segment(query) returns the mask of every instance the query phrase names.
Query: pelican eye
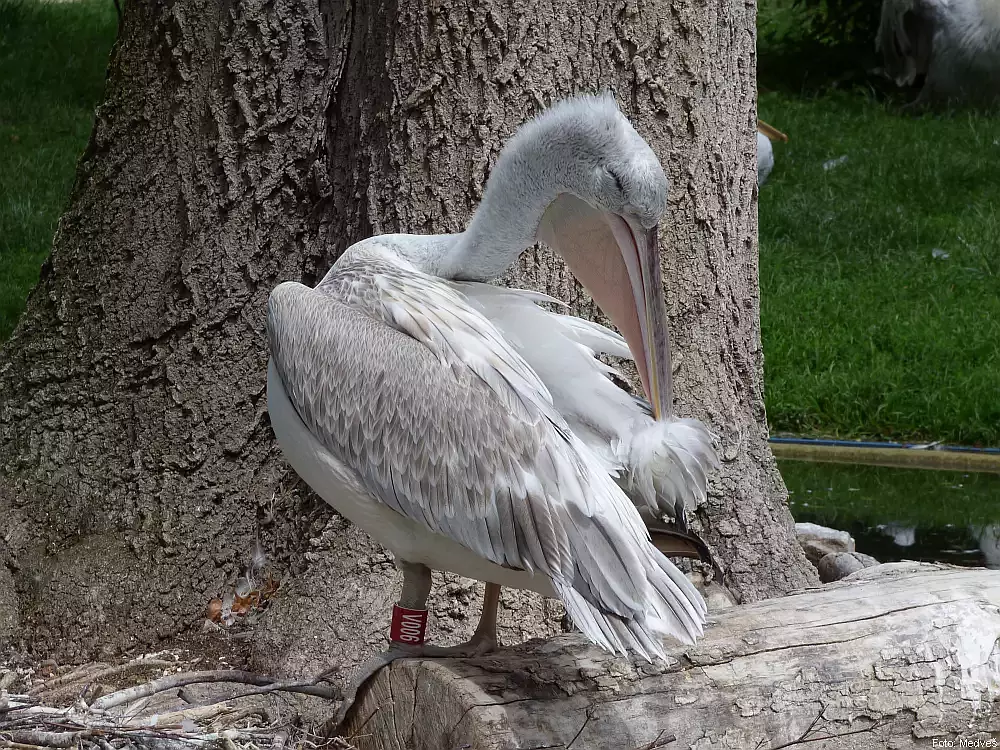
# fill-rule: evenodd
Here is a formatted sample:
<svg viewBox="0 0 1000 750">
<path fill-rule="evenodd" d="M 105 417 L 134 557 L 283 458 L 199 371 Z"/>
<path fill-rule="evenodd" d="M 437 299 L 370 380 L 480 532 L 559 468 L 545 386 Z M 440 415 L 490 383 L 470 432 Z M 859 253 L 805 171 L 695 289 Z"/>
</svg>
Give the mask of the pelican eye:
<svg viewBox="0 0 1000 750">
<path fill-rule="evenodd" d="M 615 171 L 608 170 L 610 174 L 614 181 L 616 187 L 619 192 L 624 196 L 625 190 L 622 181 L 619 175 Z"/>
</svg>

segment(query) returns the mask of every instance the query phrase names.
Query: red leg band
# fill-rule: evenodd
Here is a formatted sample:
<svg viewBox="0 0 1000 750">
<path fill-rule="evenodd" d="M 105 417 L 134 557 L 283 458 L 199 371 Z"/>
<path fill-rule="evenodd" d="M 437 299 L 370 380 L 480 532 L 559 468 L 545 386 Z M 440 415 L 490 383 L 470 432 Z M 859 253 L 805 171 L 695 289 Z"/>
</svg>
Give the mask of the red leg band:
<svg viewBox="0 0 1000 750">
<path fill-rule="evenodd" d="M 420 610 L 408 609 L 394 604 L 390 630 L 390 641 L 411 645 L 418 645 L 424 643 L 427 618 L 428 614 L 427 610 Z"/>
</svg>

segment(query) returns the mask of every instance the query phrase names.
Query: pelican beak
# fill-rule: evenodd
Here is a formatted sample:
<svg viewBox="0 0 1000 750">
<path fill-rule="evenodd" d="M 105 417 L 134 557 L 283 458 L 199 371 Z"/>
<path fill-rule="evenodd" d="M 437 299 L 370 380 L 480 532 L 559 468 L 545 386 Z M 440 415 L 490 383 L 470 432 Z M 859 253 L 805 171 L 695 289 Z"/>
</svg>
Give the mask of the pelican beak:
<svg viewBox="0 0 1000 750">
<path fill-rule="evenodd" d="M 672 414 L 672 372 L 667 315 L 664 296 L 658 241 L 658 228 L 655 226 L 635 237 L 635 244 L 639 248 L 644 302 L 643 312 L 640 323 L 644 323 L 644 351 L 650 383 L 648 397 L 657 420 Z"/>
<path fill-rule="evenodd" d="M 788 142 L 788 136 L 762 120 L 758 119 L 757 123 L 758 131 L 763 134 L 771 140 L 779 140 L 783 142 Z"/>
<path fill-rule="evenodd" d="M 666 419 L 672 415 L 672 379 L 666 309 L 663 293 L 657 226 L 646 228 L 633 217 L 605 211 L 595 211 L 592 206 L 570 194 L 563 194 L 546 209 L 537 231 L 537 238 L 558 251 L 580 282 L 623 335 L 635 362 L 645 392 L 656 419 Z"/>
<path fill-rule="evenodd" d="M 639 331 L 623 331 L 635 359 L 640 378 L 656 419 L 668 418 L 672 412 L 672 374 L 667 316 L 663 290 L 657 226 L 648 229 L 617 215 L 610 223 L 628 273 Z"/>
</svg>

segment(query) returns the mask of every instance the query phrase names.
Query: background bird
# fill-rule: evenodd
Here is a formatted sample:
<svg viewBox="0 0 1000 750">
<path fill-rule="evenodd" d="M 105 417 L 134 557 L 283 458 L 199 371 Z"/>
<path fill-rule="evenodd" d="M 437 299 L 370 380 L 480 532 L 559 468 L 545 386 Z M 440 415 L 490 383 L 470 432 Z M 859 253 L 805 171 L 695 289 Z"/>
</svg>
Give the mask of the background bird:
<svg viewBox="0 0 1000 750">
<path fill-rule="evenodd" d="M 288 461 L 319 495 L 393 552 L 404 579 L 399 611 L 424 610 L 434 568 L 488 582 L 482 617 L 472 641 L 457 648 L 398 645 L 363 668 L 352 689 L 382 664 L 401 655 L 475 653 L 495 648 L 497 599 L 502 585 L 559 597 L 586 638 L 611 651 L 658 658 L 667 635 L 689 643 L 702 633 L 706 609 L 695 587 L 651 542 L 637 505 L 652 519 L 670 517 L 685 532 L 684 512 L 705 498 L 709 471 L 718 464 L 710 434 L 701 422 L 673 416 L 672 377 L 657 228 L 666 206 L 668 183 L 657 158 L 608 96 L 576 98 L 554 106 L 521 128 L 502 151 L 467 231 L 451 235 L 384 235 L 351 245 L 315 289 L 287 281 L 273 290 L 268 307 L 268 405 L 275 434 Z M 481 283 L 499 276 L 536 240 L 555 248 L 622 334 L 558 311 L 562 303 L 542 294 Z M 636 398 L 616 385 L 598 353 L 634 359 L 647 399 Z"/>
<path fill-rule="evenodd" d="M 900 86 L 921 85 L 921 90 L 914 104 L 919 105 L 948 102 L 990 104 L 1000 98 L 1000 0 L 884 0 L 875 48 L 883 54 L 884 72 Z"/>
<path fill-rule="evenodd" d="M 771 139 L 787 142 L 787 135 L 758 119 L 757 124 L 757 181 L 759 186 L 764 184 L 773 168 L 774 164 L 774 155 Z"/>
</svg>

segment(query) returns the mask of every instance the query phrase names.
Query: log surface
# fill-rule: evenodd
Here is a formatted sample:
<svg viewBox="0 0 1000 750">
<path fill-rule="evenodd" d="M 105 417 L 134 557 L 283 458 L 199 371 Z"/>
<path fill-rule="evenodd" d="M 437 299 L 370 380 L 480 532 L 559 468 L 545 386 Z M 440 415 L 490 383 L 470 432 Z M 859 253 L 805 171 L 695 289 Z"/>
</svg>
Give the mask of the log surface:
<svg viewBox="0 0 1000 750">
<path fill-rule="evenodd" d="M 1000 572 L 901 562 L 870 568 L 834 584 L 714 613 L 704 637 L 695 647 L 671 646 L 667 664 L 651 665 L 610 656 L 574 635 L 527 643 L 485 658 L 462 660 L 410 660 L 397 662 L 375 676 L 347 719 L 345 736 L 359 748 L 450 750 L 461 748 L 541 750 L 550 749 L 757 748 L 902 748 L 934 746 L 933 740 L 981 740 L 980 747 L 995 747 L 1000 727 Z"/>
</svg>

